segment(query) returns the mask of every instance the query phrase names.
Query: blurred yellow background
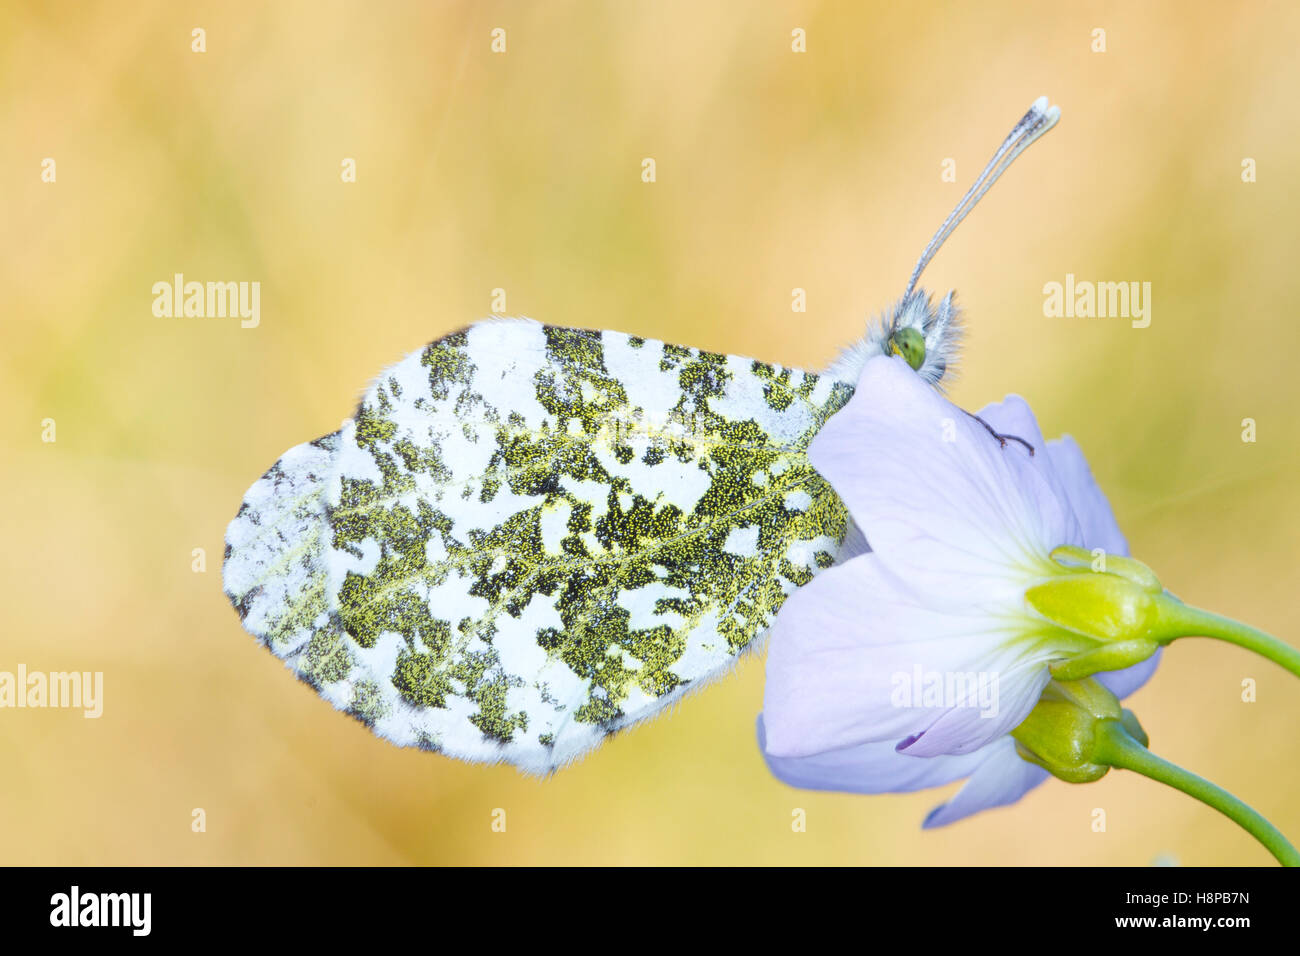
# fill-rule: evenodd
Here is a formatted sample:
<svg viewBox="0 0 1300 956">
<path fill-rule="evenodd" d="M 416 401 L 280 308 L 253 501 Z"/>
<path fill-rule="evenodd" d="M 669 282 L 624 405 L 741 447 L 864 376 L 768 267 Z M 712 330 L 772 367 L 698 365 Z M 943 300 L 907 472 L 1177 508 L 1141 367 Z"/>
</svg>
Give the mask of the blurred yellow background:
<svg viewBox="0 0 1300 956">
<path fill-rule="evenodd" d="M 865 798 L 791 790 L 767 775 L 753 738 L 764 683 L 761 657 L 652 724 L 622 735 L 547 782 L 390 746 L 321 701 L 242 630 L 220 587 L 223 532 L 248 486 L 288 447 L 338 428 L 371 376 L 412 349 L 489 313 L 494 289 L 506 289 L 507 311 L 558 324 L 612 329 L 817 369 L 900 294 L 918 252 L 1013 123 L 1039 93 L 1062 105 L 1062 124 L 1016 164 L 929 268 L 924 285 L 958 290 L 970 327 L 955 400 L 972 410 L 1013 390 L 1033 402 L 1046 433 L 1078 437 L 1137 554 L 1181 597 L 1297 642 L 1299 272 L 1296 268 L 1300 8 L 1286 3 L 1007 4 L 669 3 L 16 2 L 0 6 L 0 355 L 2 670 L 103 670 L 104 717 L 63 710 L 0 710 L 0 863 L 443 863 L 1202 864 L 1271 864 L 1270 856 L 1230 823 L 1185 796 L 1121 771 L 1086 787 L 1050 781 L 1019 804 L 931 833 L 919 821 L 953 790 Z M 1153 683 L 1131 699 L 1158 753 L 1222 784 L 1300 839 L 1300 684 L 1276 667 L 1232 647 L 1187 640 L 1169 651 Z M 152 286 L 180 271 L 190 279 L 261 282 L 261 321 L 154 318 Z M 1152 323 L 1043 317 L 1043 285 L 1065 278 L 1152 282 Z M 807 289 L 808 313 L 791 313 L 794 287 Z M 1240 701 L 1244 678 L 1258 681 L 1258 702 Z M 506 53 L 491 53 L 492 28 L 506 29 Z M 642 158 L 656 159 L 657 182 L 641 182 Z M 807 810 L 807 833 L 792 833 L 793 808 Z M 793 29 L 806 29 L 807 53 L 791 52 Z M 1258 442 L 1242 442 L 1242 419 L 1257 421 Z M 1242 182 L 1242 159 L 1255 159 L 1258 182 Z M 205 809 L 207 832 L 191 832 L 192 809 Z M 507 832 L 491 832 L 493 809 L 506 809 Z M 1093 808 L 1107 811 L 1107 832 L 1092 832 Z M 191 51 L 193 28 L 206 30 L 206 53 Z M 356 183 L 341 181 L 343 159 L 356 159 Z M 206 549 L 206 572 L 192 572 L 192 549 Z M 41 442 L 45 418 L 57 422 L 57 442 Z M 43 159 L 56 160 L 56 182 L 42 182 Z"/>
</svg>

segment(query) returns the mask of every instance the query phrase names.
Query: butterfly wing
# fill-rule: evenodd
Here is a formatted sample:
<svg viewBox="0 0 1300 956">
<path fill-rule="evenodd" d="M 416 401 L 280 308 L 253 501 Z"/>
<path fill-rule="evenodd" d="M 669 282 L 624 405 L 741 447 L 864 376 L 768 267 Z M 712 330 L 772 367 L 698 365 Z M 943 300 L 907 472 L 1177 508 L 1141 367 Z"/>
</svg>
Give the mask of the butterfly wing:
<svg viewBox="0 0 1300 956">
<path fill-rule="evenodd" d="M 299 446 L 252 489 L 228 536 L 227 589 L 249 627 L 326 697 L 393 741 L 476 761 L 508 761 L 532 772 L 546 773 L 723 672 L 766 631 L 787 595 L 833 561 L 850 523 L 843 505 L 806 459 L 806 447 L 823 422 L 849 399 L 852 386 L 837 379 L 615 333 L 544 326 L 529 320 L 489 320 L 439 340 L 382 373 L 330 446 Z M 251 537 L 254 517 L 279 531 Z"/>
<path fill-rule="evenodd" d="M 337 433 L 292 448 L 249 489 L 238 513 L 227 528 L 223 580 L 225 590 L 246 628 L 305 680 L 317 686 L 329 684 L 350 672 L 353 666 L 344 634 L 338 627 L 326 594 L 325 537 L 327 530 L 324 494 L 332 471 L 339 438 Z"/>
</svg>

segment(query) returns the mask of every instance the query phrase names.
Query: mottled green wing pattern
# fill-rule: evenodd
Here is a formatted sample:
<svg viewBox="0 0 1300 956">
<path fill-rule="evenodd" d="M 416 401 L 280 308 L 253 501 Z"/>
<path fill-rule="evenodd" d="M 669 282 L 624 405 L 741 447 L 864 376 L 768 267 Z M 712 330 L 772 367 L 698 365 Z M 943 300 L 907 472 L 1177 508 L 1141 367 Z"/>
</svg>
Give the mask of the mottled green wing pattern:
<svg viewBox="0 0 1300 956">
<path fill-rule="evenodd" d="M 227 530 L 223 575 L 225 589 L 246 627 L 307 681 L 331 683 L 352 670 L 344 637 L 331 613 L 324 562 L 326 529 L 324 494 L 332 470 L 339 437 L 335 434 L 292 448 L 250 488 L 237 515 Z"/>
<path fill-rule="evenodd" d="M 807 461 L 806 447 L 827 417 L 847 402 L 852 386 L 837 379 L 615 333 L 548 327 L 526 320 L 489 320 L 435 342 L 382 373 L 338 435 L 318 501 L 322 529 L 312 563 L 328 607 L 305 636 L 320 660 L 304 674 L 326 697 L 399 744 L 422 746 L 468 760 L 507 761 L 545 773 L 723 672 L 766 631 L 788 593 L 833 562 L 849 524 L 844 506 Z M 319 661 L 339 665 L 326 674 Z"/>
</svg>

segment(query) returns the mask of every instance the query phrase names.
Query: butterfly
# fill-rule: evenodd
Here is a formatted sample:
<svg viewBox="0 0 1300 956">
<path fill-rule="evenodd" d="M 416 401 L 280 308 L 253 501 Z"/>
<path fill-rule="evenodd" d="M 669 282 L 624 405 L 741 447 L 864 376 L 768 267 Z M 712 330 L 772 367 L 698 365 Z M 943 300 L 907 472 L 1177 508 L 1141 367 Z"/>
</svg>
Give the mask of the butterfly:
<svg viewBox="0 0 1300 956">
<path fill-rule="evenodd" d="M 850 399 L 863 364 L 874 354 L 899 354 L 927 381 L 941 388 L 957 357 L 961 321 L 951 293 L 936 303 L 917 283 L 922 271 L 955 227 L 1021 151 L 1055 124 L 1060 110 L 1042 97 L 1026 113 L 922 253 L 900 301 L 821 374 L 619 333 L 552 326 L 525 319 L 487 319 L 433 342 L 380 373 L 340 431 L 290 449 L 249 489 L 226 534 L 223 586 L 246 628 L 325 699 L 391 741 L 472 761 L 509 763 L 545 775 L 721 675 L 759 643 L 788 595 L 824 569 L 868 547 L 840 499 L 808 461 L 806 449 L 823 424 Z"/>
</svg>

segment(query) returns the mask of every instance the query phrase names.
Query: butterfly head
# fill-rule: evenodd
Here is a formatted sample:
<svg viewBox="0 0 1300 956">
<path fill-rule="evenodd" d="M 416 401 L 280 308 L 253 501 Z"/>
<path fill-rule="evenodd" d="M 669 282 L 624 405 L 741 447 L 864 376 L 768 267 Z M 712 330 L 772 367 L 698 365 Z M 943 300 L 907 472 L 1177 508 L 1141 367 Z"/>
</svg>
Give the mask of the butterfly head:
<svg viewBox="0 0 1300 956">
<path fill-rule="evenodd" d="M 899 355 L 923 378 L 932 384 L 941 384 L 950 369 L 956 364 L 962 331 L 959 312 L 952 291 L 936 304 L 923 289 L 917 289 L 902 299 L 890 314 L 880 319 L 867 335 L 867 344 L 887 355 Z"/>
<path fill-rule="evenodd" d="M 836 377 L 855 383 L 866 361 L 875 356 L 900 355 L 924 380 L 941 387 L 957 362 L 962 332 L 960 311 L 951 292 L 936 304 L 925 290 L 918 289 L 904 297 L 891 311 L 882 315 L 870 325 L 865 336 L 845 350 L 830 369 Z"/>
<path fill-rule="evenodd" d="M 1016 124 L 975 182 L 944 221 L 917 261 L 903 296 L 894 309 L 871 329 L 865 338 L 846 349 L 828 371 L 836 377 L 855 383 L 866 360 L 878 354 L 899 355 L 929 383 L 940 386 L 956 360 L 961 332 L 958 314 L 951 292 L 936 305 L 925 291 L 916 286 L 921 273 L 951 233 L 1020 153 L 1055 125 L 1060 115 L 1059 107 L 1050 106 L 1046 97 L 1040 97 Z"/>
</svg>

